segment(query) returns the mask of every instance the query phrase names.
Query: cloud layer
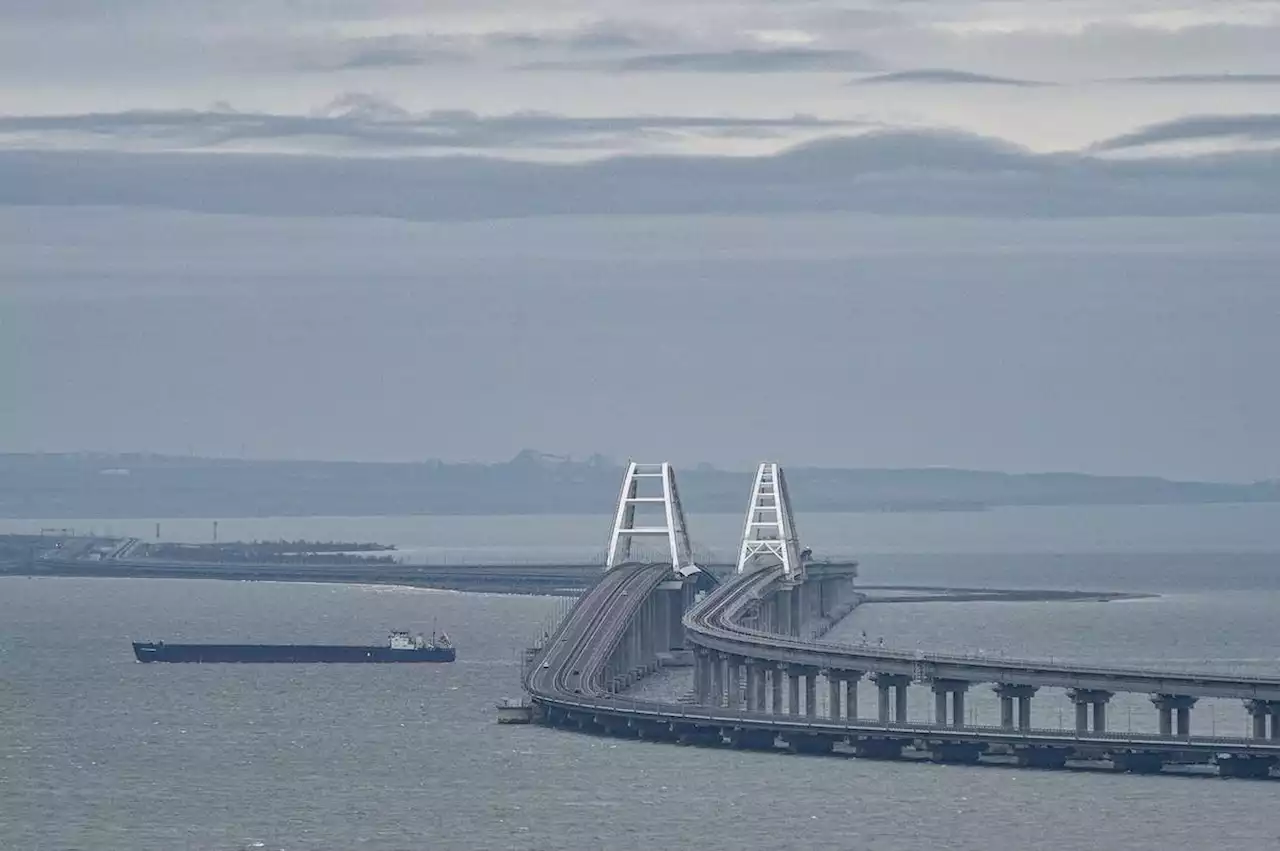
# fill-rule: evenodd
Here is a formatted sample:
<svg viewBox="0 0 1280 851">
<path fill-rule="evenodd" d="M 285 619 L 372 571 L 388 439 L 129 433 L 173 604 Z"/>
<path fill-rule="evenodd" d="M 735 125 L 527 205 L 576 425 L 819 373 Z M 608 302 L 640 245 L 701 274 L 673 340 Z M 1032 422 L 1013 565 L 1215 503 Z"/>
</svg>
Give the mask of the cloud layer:
<svg viewBox="0 0 1280 851">
<path fill-rule="evenodd" d="M 1137 131 L 1104 141 L 1096 147 L 1100 150 L 1119 150 L 1168 143 L 1238 140 L 1263 143 L 1280 141 L 1280 114 L 1260 114 L 1256 115 L 1214 116 L 1193 116 L 1144 128 Z M 1275 157 L 1280 162 L 1280 151 Z"/>
<path fill-rule="evenodd" d="M 27 116 L 0 116 L 0 146 L 143 150 L 253 149 L 322 150 L 338 148 L 363 152 L 594 150 L 613 151 L 650 148 L 692 137 L 761 139 L 834 132 L 857 126 L 858 122 L 805 117 L 771 118 L 636 115 L 581 117 L 531 112 L 486 117 L 466 110 L 439 110 L 416 115 L 383 98 L 350 92 L 303 116 L 238 111 L 225 104 L 211 110 L 141 110 L 111 113 Z"/>
<path fill-rule="evenodd" d="M 137 0 L 119 8 L 80 0 L 8 3 L 0 9 L 0 116 L 86 115 L 125 111 L 205 110 L 207 104 L 225 100 L 256 116 L 296 116 L 347 91 L 373 92 L 419 117 L 453 110 L 491 116 L 533 111 L 584 117 L 701 116 L 747 120 L 800 113 L 827 120 L 913 128 L 942 127 L 1005 139 L 1042 151 L 1080 148 L 1151 125 L 1201 114 L 1280 113 L 1280 0 L 1177 0 L 1173 3 L 1108 4 L 1093 0 L 1018 5 L 952 0 L 814 0 L 783 5 L 771 0 L 722 0 L 694 5 L 665 0 L 638 5 L 617 0 L 562 0 L 536 8 L 485 0 L 440 0 L 428 9 L 407 0 L 331 0 L 314 4 Z M 734 135 L 694 134 L 683 151 L 743 153 Z M 650 151 L 643 134 L 635 134 L 636 154 Z M 846 85 L 853 74 L 874 85 Z"/>
</svg>

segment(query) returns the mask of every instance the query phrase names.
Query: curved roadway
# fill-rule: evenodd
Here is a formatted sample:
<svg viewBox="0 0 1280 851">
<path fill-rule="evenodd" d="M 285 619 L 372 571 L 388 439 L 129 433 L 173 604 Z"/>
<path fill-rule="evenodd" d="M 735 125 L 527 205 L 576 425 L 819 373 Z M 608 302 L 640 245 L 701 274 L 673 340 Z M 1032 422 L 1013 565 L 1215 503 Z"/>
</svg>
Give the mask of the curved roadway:
<svg viewBox="0 0 1280 851">
<path fill-rule="evenodd" d="M 525 676 L 525 686 L 536 704 L 597 721 L 603 718 L 675 732 L 706 729 L 770 731 L 774 733 L 913 740 L 1076 748 L 1091 747 L 1114 751 L 1169 750 L 1173 744 L 1179 752 L 1239 756 L 1280 756 L 1280 741 L 1201 736 L 1175 740 L 1153 734 L 1078 732 L 1066 730 L 1012 730 L 1000 727 L 958 727 L 912 722 L 881 722 L 864 719 L 830 719 L 639 700 L 606 692 L 602 675 L 609 658 L 645 597 L 670 576 L 670 566 L 630 564 L 611 570 L 577 602 Z M 686 627 L 698 633 L 698 642 L 736 642 L 734 651 L 766 658 L 768 647 L 776 642 L 837 661 L 836 669 L 859 670 L 856 660 L 864 660 L 868 670 L 897 663 L 910 667 L 917 660 L 909 654 L 853 648 L 849 653 L 834 645 L 822 646 L 726 626 L 720 620 L 755 597 L 768 582 L 767 570 L 751 577 L 723 584 L 686 615 Z"/>
<path fill-rule="evenodd" d="M 767 597 L 782 580 L 781 568 L 768 569 L 724 583 L 685 616 L 684 622 L 695 644 L 738 656 L 825 669 L 917 675 L 923 665 L 929 679 L 1178 695 L 1280 701 L 1280 678 L 1193 672 L 1179 672 L 1055 663 L 1051 662 L 893 650 L 884 648 L 817 642 L 750 629 L 738 622 L 746 607 Z"/>
<path fill-rule="evenodd" d="M 602 673 L 610 656 L 645 597 L 672 573 L 669 564 L 625 564 L 609 571 L 581 597 L 563 621 L 526 676 L 525 687 L 536 700 L 603 695 Z"/>
</svg>

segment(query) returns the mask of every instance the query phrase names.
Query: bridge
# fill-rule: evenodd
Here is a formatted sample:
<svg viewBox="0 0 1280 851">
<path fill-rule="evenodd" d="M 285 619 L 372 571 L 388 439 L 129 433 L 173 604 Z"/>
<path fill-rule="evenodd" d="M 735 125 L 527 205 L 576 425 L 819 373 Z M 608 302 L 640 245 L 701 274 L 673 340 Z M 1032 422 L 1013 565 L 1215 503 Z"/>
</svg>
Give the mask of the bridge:
<svg viewBox="0 0 1280 851">
<path fill-rule="evenodd" d="M 580 598 L 545 644 L 529 655 L 523 679 L 539 722 L 597 734 L 699 745 L 967 764 L 1000 763 L 1039 768 L 1099 767 L 1136 773 L 1188 770 L 1240 778 L 1267 779 L 1280 762 L 1280 678 L 1114 667 L 914 651 L 825 640 L 830 627 L 855 613 L 865 597 L 855 589 L 856 563 L 821 563 L 799 542 L 783 469 L 774 462 L 760 465 L 750 497 L 738 562 L 732 575 L 719 581 L 695 562 L 671 464 L 630 465 L 621 491 L 604 572 Z M 1201 698 L 1240 700 L 1250 735 L 1237 737 L 1193 735 L 1190 715 Z M 1122 733 L 1108 729 L 1107 705 L 1121 691 L 1149 695 L 1158 721 L 1158 733 Z M 1033 727 L 1031 705 L 1043 689 L 1060 690 L 1074 707 L 1074 725 L 1065 730 Z M 670 700 L 642 696 L 636 685 L 661 670 L 693 668 L 689 693 Z M 986 684 L 999 696 L 999 718 L 986 725 L 965 714 L 969 689 Z M 934 697 L 931 719 L 909 718 L 908 689 L 928 689 Z M 857 691 L 864 678 L 876 687 L 875 717 L 862 717 Z M 635 539 L 662 541 L 663 558 L 636 558 Z"/>
</svg>

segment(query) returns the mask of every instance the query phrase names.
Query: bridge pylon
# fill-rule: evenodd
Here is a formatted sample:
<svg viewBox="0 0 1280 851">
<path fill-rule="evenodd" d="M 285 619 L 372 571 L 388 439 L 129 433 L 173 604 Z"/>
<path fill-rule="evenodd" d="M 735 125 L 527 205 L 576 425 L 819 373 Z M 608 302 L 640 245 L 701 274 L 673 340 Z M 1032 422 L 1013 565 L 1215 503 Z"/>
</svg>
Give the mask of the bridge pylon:
<svg viewBox="0 0 1280 851">
<path fill-rule="evenodd" d="M 618 502 L 605 568 L 609 570 L 632 559 L 632 541 L 639 537 L 665 537 L 673 571 L 685 577 L 700 571 L 693 561 L 687 528 L 672 466 L 667 462 L 648 464 L 629 462 Z M 637 509 L 642 509 L 638 520 Z"/>
<path fill-rule="evenodd" d="M 737 573 L 742 574 L 760 567 L 782 565 L 784 577 L 791 582 L 803 582 L 805 554 L 801 549 L 793 518 L 785 476 L 781 466 L 775 462 L 760 463 L 755 479 L 747 512 L 742 544 L 737 564 Z"/>
</svg>

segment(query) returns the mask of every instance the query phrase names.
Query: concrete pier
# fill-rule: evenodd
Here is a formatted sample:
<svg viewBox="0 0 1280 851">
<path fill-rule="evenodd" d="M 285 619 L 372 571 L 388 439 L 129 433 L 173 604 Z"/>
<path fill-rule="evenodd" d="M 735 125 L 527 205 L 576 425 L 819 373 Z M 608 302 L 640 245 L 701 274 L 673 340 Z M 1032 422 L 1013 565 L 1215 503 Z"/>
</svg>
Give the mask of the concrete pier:
<svg viewBox="0 0 1280 851">
<path fill-rule="evenodd" d="M 710 705 L 713 687 L 711 652 L 699 648 L 696 653 L 695 660 L 695 695 L 699 705 Z"/>
<path fill-rule="evenodd" d="M 1002 683 L 995 686 L 994 690 L 999 698 L 1001 710 L 1001 726 L 1006 729 L 1015 729 L 1015 720 L 1017 729 L 1026 730 L 1031 729 L 1031 701 L 1038 689 L 1034 686 Z M 1016 702 L 1016 717 L 1015 714 L 1015 700 Z"/>
<path fill-rule="evenodd" d="M 793 715 L 799 715 L 801 708 L 801 680 L 803 677 L 803 668 L 790 667 L 786 670 L 788 689 L 788 714 Z"/>
<path fill-rule="evenodd" d="M 1151 699 L 1159 714 L 1159 733 L 1163 736 L 1171 736 L 1175 734 L 1180 737 L 1186 737 L 1190 735 L 1190 713 L 1198 698 L 1183 695 L 1155 694 Z"/>
<path fill-rule="evenodd" d="M 1106 708 L 1108 703 L 1113 696 L 1113 692 L 1095 689 L 1069 689 L 1067 693 L 1068 698 L 1075 704 L 1076 711 L 1075 722 L 1077 732 L 1106 732 L 1107 727 L 1106 714 Z M 1090 724 L 1090 715 L 1092 715 L 1092 728 Z"/>
<path fill-rule="evenodd" d="M 902 722 L 907 721 L 907 688 L 911 681 L 910 676 L 903 674 L 897 674 L 875 673 L 873 679 L 877 685 L 879 692 L 879 719 L 886 724 L 891 721 Z M 893 710 L 891 716 L 890 709 L 891 705 Z"/>
<path fill-rule="evenodd" d="M 840 719 L 843 715 L 841 708 L 843 693 L 843 684 L 837 672 L 827 671 L 828 695 L 828 716 L 832 719 Z"/>
<path fill-rule="evenodd" d="M 770 683 L 772 700 L 771 701 L 770 711 L 775 714 L 782 714 L 784 710 L 783 683 L 785 676 L 785 671 L 783 666 L 779 665 L 774 665 L 770 670 Z"/>
<path fill-rule="evenodd" d="M 805 715 L 811 718 L 817 718 L 817 687 L 818 669 L 806 669 L 804 675 L 805 711 Z"/>
<path fill-rule="evenodd" d="M 724 656 L 713 650 L 710 655 L 711 681 L 710 699 L 706 704 L 720 708 L 724 705 L 725 685 L 724 681 L 725 669 Z"/>
<path fill-rule="evenodd" d="M 760 703 L 757 699 L 757 681 L 759 674 L 759 667 L 753 662 L 748 660 L 745 666 L 745 686 L 744 693 L 746 710 L 751 711 L 761 711 Z"/>
<path fill-rule="evenodd" d="M 1251 737 L 1255 739 L 1265 739 L 1280 740 L 1280 701 L 1246 700 L 1245 704 L 1246 710 L 1251 720 Z M 1268 737 L 1268 718 L 1270 718 L 1270 733 Z"/>
<path fill-rule="evenodd" d="M 735 656 L 726 656 L 727 682 L 727 706 L 732 709 L 741 709 L 742 692 L 740 678 L 742 658 Z"/>
<path fill-rule="evenodd" d="M 935 724 L 946 726 L 948 722 L 948 698 L 950 698 L 951 709 L 950 720 L 952 726 L 960 727 L 965 725 L 965 696 L 970 683 L 964 681 L 944 680 L 935 680 L 932 685 L 932 689 L 935 695 Z"/>
<path fill-rule="evenodd" d="M 855 719 L 859 718 L 858 699 L 858 684 L 863 675 L 862 672 L 845 671 L 841 673 L 845 691 L 844 710 L 844 719 Z"/>
</svg>

